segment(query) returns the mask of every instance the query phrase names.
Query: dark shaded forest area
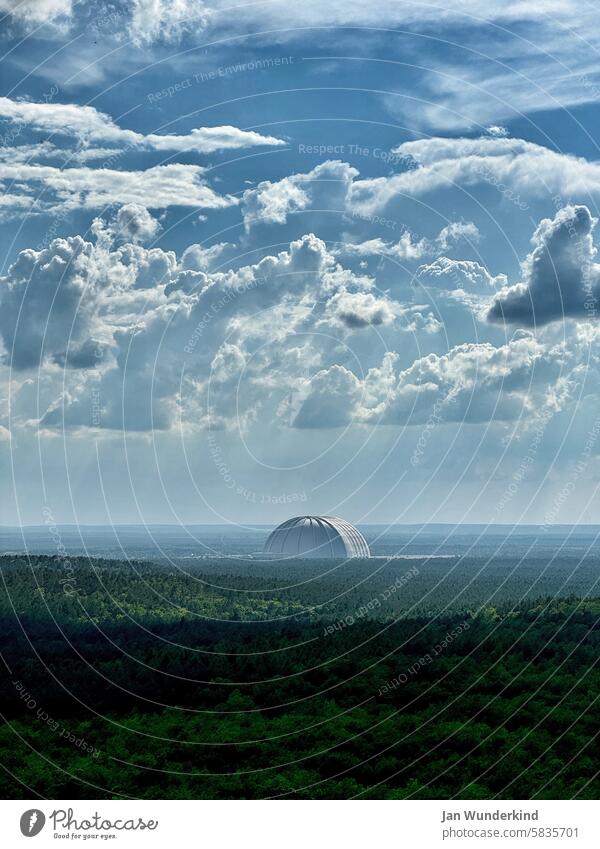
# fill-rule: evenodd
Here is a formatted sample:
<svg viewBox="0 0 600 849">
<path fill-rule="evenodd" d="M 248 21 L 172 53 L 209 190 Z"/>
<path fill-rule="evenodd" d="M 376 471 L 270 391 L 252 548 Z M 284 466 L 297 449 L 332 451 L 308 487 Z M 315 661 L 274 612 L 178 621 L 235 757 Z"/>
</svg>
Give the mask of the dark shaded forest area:
<svg viewBox="0 0 600 849">
<path fill-rule="evenodd" d="M 512 586 L 513 599 L 493 589 L 495 571 L 476 583 L 441 560 L 431 567 L 425 560 L 395 561 L 373 575 L 357 562 L 344 577 L 328 564 L 286 565 L 271 564 L 280 584 L 264 576 L 234 575 L 234 566 L 221 560 L 204 573 L 184 574 L 169 566 L 71 558 L 67 565 L 55 557 L 0 557 L 3 580 L 0 615 L 2 665 L 1 792 L 3 797 L 94 798 L 493 798 L 597 798 L 600 793 L 598 733 L 600 598 L 594 598 L 593 570 L 557 564 L 531 587 L 524 571 Z"/>
</svg>

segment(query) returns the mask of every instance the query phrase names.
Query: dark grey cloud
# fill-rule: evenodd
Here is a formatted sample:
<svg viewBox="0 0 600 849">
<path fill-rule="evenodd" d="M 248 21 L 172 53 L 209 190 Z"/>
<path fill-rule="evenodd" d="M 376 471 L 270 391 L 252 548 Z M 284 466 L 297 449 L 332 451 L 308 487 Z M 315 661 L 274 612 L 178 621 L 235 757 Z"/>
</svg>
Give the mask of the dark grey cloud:
<svg viewBox="0 0 600 849">
<path fill-rule="evenodd" d="M 596 251 L 593 244 L 592 233 L 596 223 L 588 208 L 582 205 L 575 206 L 569 205 L 558 211 L 554 218 L 541 221 L 533 237 L 534 249 L 524 264 L 525 278 L 523 282 L 500 293 L 488 313 L 487 319 L 492 322 L 504 322 L 526 326 L 538 326 L 566 318 L 596 317 L 600 275 L 598 266 L 594 261 Z"/>
<path fill-rule="evenodd" d="M 96 367 L 104 360 L 108 352 L 108 346 L 95 339 L 90 338 L 79 345 L 73 346 L 67 350 L 55 354 L 53 360 L 58 366 L 78 369 L 87 369 Z"/>
</svg>

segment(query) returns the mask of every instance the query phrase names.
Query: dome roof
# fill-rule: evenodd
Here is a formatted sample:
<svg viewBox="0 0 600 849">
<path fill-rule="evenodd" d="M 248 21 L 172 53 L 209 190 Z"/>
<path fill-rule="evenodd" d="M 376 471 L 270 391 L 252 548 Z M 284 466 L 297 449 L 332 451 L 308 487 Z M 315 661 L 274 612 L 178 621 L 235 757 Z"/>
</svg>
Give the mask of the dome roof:
<svg viewBox="0 0 600 849">
<path fill-rule="evenodd" d="M 302 558 L 337 558 L 370 557 L 369 548 L 363 536 L 354 526 L 340 518 L 328 516 L 302 516 L 289 519 L 281 524 L 271 532 L 264 546 L 264 554 L 274 557 L 287 558 L 291 557 Z"/>
</svg>

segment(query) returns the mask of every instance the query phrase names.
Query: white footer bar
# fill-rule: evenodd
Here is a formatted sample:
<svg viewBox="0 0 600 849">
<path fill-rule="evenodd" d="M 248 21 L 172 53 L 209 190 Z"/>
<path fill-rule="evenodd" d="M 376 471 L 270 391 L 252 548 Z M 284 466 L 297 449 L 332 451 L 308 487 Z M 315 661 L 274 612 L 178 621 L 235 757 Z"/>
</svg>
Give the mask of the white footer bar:
<svg viewBox="0 0 600 849">
<path fill-rule="evenodd" d="M 0 801 L 0 843 L 1 847 L 64 845 L 68 843 L 91 846 L 109 845 L 120 846 L 203 847 L 210 849 L 315 849 L 363 849 L 370 846 L 400 847 L 406 849 L 471 846 L 517 849 L 521 847 L 572 847 L 576 849 L 597 849 L 600 845 L 600 802 L 586 801 L 495 802 L 395 801 L 120 801 L 27 801 Z"/>
</svg>

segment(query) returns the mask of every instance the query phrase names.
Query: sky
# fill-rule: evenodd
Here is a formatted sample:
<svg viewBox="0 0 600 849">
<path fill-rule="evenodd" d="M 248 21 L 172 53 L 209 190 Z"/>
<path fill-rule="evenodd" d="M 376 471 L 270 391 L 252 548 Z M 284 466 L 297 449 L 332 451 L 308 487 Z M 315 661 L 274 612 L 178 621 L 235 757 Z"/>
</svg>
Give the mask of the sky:
<svg viewBox="0 0 600 849">
<path fill-rule="evenodd" d="M 298 514 L 334 514 L 356 523 L 596 523 L 600 514 L 600 265 L 598 261 L 600 26 L 596 5 L 580 0 L 481 2 L 263 2 L 0 0 L 0 524 L 205 523 L 270 524 Z"/>
</svg>

